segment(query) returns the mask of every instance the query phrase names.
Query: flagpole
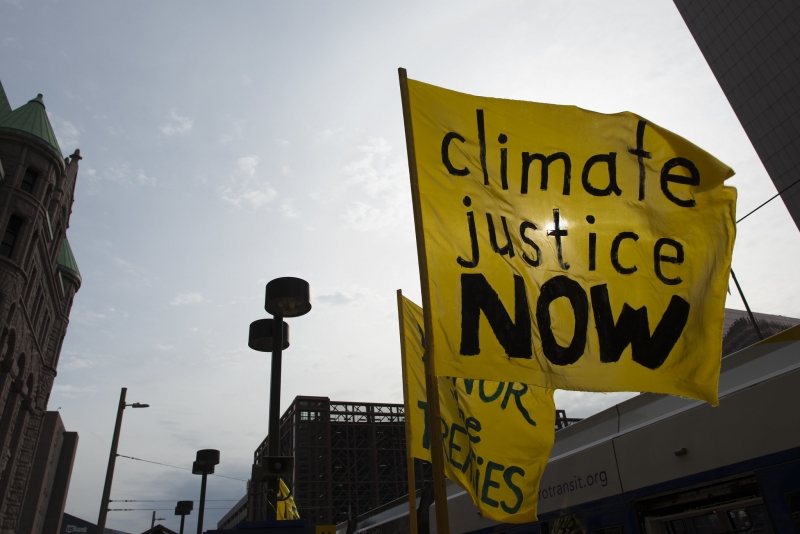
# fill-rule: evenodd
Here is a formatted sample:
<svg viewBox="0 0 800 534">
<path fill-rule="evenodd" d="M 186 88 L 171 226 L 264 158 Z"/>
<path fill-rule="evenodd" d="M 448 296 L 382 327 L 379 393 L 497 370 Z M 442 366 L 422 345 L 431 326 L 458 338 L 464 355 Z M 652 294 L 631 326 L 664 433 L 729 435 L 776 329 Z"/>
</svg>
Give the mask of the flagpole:
<svg viewBox="0 0 800 534">
<path fill-rule="evenodd" d="M 410 534 L 417 534 L 416 484 L 415 477 L 415 463 L 411 451 L 411 423 L 410 419 L 411 413 L 408 378 L 405 337 L 405 326 L 402 297 L 402 290 L 398 289 L 397 293 L 398 313 L 401 349 L 402 375 L 404 404 L 405 437 L 406 449 L 407 470 L 409 509 Z"/>
<path fill-rule="evenodd" d="M 412 198 L 423 305 L 426 338 L 425 355 L 426 389 L 428 412 L 428 424 L 431 446 L 431 458 L 437 527 L 437 534 L 449 534 L 449 519 L 444 470 L 443 444 L 442 440 L 438 381 L 436 377 L 433 354 L 434 340 L 432 325 L 430 295 L 427 265 L 427 258 L 422 221 L 419 186 L 406 69 L 398 68 L 401 94 Z"/>
</svg>

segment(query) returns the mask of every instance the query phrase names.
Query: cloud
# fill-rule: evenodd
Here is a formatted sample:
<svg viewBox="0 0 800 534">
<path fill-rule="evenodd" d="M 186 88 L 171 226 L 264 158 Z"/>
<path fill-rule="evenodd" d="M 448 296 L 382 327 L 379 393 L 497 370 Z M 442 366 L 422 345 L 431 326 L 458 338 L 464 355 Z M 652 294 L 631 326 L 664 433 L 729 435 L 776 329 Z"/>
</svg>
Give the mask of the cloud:
<svg viewBox="0 0 800 534">
<path fill-rule="evenodd" d="M 85 172 L 86 177 L 93 182 L 100 182 L 104 181 L 129 186 L 155 186 L 157 182 L 156 178 L 151 176 L 147 176 L 142 169 L 132 169 L 128 163 L 120 163 L 122 164 L 113 165 L 102 171 L 92 168 L 87 169 Z"/>
<path fill-rule="evenodd" d="M 3 46 L 6 47 L 18 50 L 22 50 L 23 48 L 16 37 L 6 36 L 3 40 Z M 17 7 L 21 7 L 21 4 L 18 2 L 10 2 L 7 0 L 5 0 L 5 3 L 11 3 L 17 5 Z"/>
<path fill-rule="evenodd" d="M 156 350 L 165 351 L 175 350 L 176 347 L 172 345 L 166 345 L 158 343 L 158 344 L 154 345 Z"/>
<path fill-rule="evenodd" d="M 280 205 L 279 211 L 284 217 L 289 218 L 299 218 L 301 214 L 293 205 L 293 199 L 288 199 Z"/>
<path fill-rule="evenodd" d="M 67 398 L 76 398 L 88 393 L 93 393 L 97 390 L 95 386 L 84 386 L 62 385 L 53 385 L 52 392 L 59 396 Z"/>
<path fill-rule="evenodd" d="M 219 188 L 222 199 L 239 208 L 244 204 L 249 204 L 252 208 L 257 209 L 262 207 L 274 199 L 277 193 L 266 180 L 259 178 L 256 171 L 260 161 L 259 156 L 252 155 L 238 158 L 235 168 L 228 181 L 228 185 Z"/>
<path fill-rule="evenodd" d="M 220 136 L 219 141 L 222 144 L 227 144 L 237 139 L 243 139 L 243 127 L 245 123 L 245 119 L 238 118 L 229 114 L 225 116 L 225 120 L 230 126 L 229 131 Z"/>
<path fill-rule="evenodd" d="M 200 292 L 192 292 L 190 293 L 179 294 L 170 301 L 171 306 L 180 306 L 188 304 L 195 304 L 207 301 Z"/>
<path fill-rule="evenodd" d="M 67 153 L 71 152 L 73 148 L 79 146 L 80 137 L 80 133 L 76 126 L 71 122 L 61 118 L 54 114 L 51 114 L 50 116 L 53 127 L 60 146 Z"/>
<path fill-rule="evenodd" d="M 93 359 L 83 356 L 84 357 L 76 356 L 69 356 L 67 362 L 62 364 L 62 365 L 68 369 L 74 370 L 79 369 L 84 369 L 93 366 L 95 362 Z"/>
<path fill-rule="evenodd" d="M 170 120 L 166 124 L 160 127 L 160 131 L 167 136 L 172 136 L 178 134 L 184 134 L 189 132 L 192 128 L 193 124 L 193 120 L 188 117 L 183 117 L 177 114 L 177 112 L 173 109 L 167 117 Z"/>
<path fill-rule="evenodd" d="M 88 309 L 83 306 L 74 306 L 71 312 L 70 320 L 77 323 L 89 326 L 94 326 L 108 317 L 117 316 L 128 317 L 127 313 L 121 311 L 120 315 L 115 315 L 118 313 L 116 309 L 112 307 L 108 307 L 101 311 Z"/>
<path fill-rule="evenodd" d="M 252 80 L 249 76 L 245 75 L 242 75 L 241 77 L 241 81 L 242 85 L 248 85 L 252 84 Z"/>
<path fill-rule="evenodd" d="M 377 296 L 376 295 L 362 288 L 355 288 L 351 291 L 345 291 L 339 290 L 314 296 L 315 303 L 326 305 L 343 306 L 361 303 Z"/>
<path fill-rule="evenodd" d="M 101 320 L 106 318 L 107 314 L 87 310 L 81 307 L 74 307 L 70 315 L 70 320 L 73 322 L 90 326 L 94 325 Z"/>
<path fill-rule="evenodd" d="M 393 227 L 407 220 L 411 212 L 407 173 L 407 167 L 403 158 L 394 154 L 391 146 L 384 138 L 369 138 L 365 144 L 358 147 L 363 156 L 343 167 L 343 174 L 347 177 L 344 183 L 346 188 L 357 187 L 365 193 L 368 201 L 354 201 L 346 205 L 341 216 L 346 226 L 359 231 L 368 231 L 385 227 Z"/>
<path fill-rule="evenodd" d="M 557 390 L 555 394 L 555 400 L 557 408 L 566 410 L 567 417 L 587 417 L 617 404 L 634 396 L 638 395 L 638 393 L 625 392 L 603 393 L 586 392 Z"/>
</svg>

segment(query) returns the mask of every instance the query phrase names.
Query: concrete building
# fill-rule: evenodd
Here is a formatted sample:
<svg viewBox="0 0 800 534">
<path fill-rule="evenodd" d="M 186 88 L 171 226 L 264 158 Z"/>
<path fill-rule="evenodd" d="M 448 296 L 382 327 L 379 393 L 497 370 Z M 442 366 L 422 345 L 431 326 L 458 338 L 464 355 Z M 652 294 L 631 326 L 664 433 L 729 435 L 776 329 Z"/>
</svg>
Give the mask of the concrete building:
<svg viewBox="0 0 800 534">
<path fill-rule="evenodd" d="M 0 264 L 0 534 L 40 532 L 56 509 L 59 523 L 66 495 L 77 436 L 63 431 L 58 415 L 48 416 L 45 411 L 52 388 L 74 296 L 81 284 L 81 276 L 66 237 L 80 158 L 78 149 L 69 158 L 64 158 L 47 115 L 41 94 L 13 111 L 0 84 Z"/>
<path fill-rule="evenodd" d="M 33 464 L 33 468 L 29 479 L 17 532 L 41 533 L 46 534 L 58 532 L 66 501 L 73 465 L 78 443 L 78 434 L 74 432 L 67 432 L 57 411 L 48 411 L 45 415 Z"/>
<path fill-rule="evenodd" d="M 800 184 L 792 186 L 799 178 L 800 162 L 800 4 L 793 0 L 708 0 L 701 2 L 689 0 L 673 0 L 677 7 L 765 167 L 778 191 L 791 186 L 781 196 L 796 224 L 800 229 Z"/>
<path fill-rule="evenodd" d="M 288 481 L 301 517 L 310 525 L 321 524 L 334 524 L 346 519 L 349 507 L 352 514 L 357 514 L 391 501 L 407 493 L 404 413 L 403 404 L 387 404 L 331 401 L 328 397 L 311 397 L 297 396 L 280 419 L 281 454 L 294 457 L 294 472 Z M 256 501 L 256 517 L 266 518 L 266 502 L 259 490 Z M 267 437 L 254 452 L 254 462 L 259 462 L 267 447 Z M 425 476 L 430 481 L 431 475 L 419 467 L 418 477 Z"/>
<path fill-rule="evenodd" d="M 345 402 L 333 401 L 326 397 L 297 396 L 280 420 L 281 454 L 294 457 L 293 474 L 285 479 L 291 490 L 301 518 L 309 525 L 325 525 L 336 524 L 398 499 L 408 493 L 404 409 L 403 404 Z M 251 500 L 244 496 L 218 523 L 218 530 L 234 529 L 244 519 L 258 520 L 266 518 L 265 486 L 257 483 Z M 421 489 L 423 480 L 430 484 L 432 476 L 429 463 L 416 460 L 417 489 Z M 564 410 L 557 410 L 556 429 L 560 429 L 580 420 L 567 418 Z M 254 463 L 259 463 L 267 448 L 267 437 L 254 452 Z M 253 511 L 247 510 L 252 503 Z"/>
<path fill-rule="evenodd" d="M 60 530 L 57 530 L 58 534 L 97 534 L 97 525 L 66 513 L 64 512 Z M 128 533 L 112 529 L 105 527 L 105 534 L 128 534 Z"/>
</svg>

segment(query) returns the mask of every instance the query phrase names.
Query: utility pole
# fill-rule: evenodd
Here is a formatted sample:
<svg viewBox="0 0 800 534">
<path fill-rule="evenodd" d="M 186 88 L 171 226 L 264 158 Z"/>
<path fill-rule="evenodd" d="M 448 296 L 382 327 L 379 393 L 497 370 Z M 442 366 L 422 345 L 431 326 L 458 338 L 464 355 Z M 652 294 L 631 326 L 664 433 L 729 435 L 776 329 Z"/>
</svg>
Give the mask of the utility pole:
<svg viewBox="0 0 800 534">
<path fill-rule="evenodd" d="M 101 534 L 105 532 L 105 528 L 113 476 L 117 454 L 123 411 L 125 407 L 127 388 L 122 388 L 121 391 L 112 443 L 102 497 L 100 510 L 97 525 L 97 532 Z"/>
<path fill-rule="evenodd" d="M 137 402 L 132 404 L 126 404 L 126 398 L 127 388 L 121 388 L 121 391 L 111 448 L 100 508 L 97 525 L 97 532 L 102 534 L 105 532 L 105 528 L 116 459 L 120 435 L 123 412 L 126 406 L 130 406 L 134 408 L 146 408 L 150 405 Z"/>
</svg>

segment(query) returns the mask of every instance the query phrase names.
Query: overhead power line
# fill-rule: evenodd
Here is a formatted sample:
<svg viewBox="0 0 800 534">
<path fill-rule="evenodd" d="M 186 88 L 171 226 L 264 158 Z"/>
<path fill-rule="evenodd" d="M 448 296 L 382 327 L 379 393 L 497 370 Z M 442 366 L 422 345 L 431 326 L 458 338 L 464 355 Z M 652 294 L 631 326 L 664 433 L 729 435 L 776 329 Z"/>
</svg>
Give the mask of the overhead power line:
<svg viewBox="0 0 800 534">
<path fill-rule="evenodd" d="M 109 512 L 118 511 L 146 511 L 150 512 L 155 511 L 166 511 L 175 510 L 172 508 L 163 509 L 151 508 L 129 509 L 112 509 L 108 509 Z M 210 508 L 206 507 L 205 510 L 229 510 L 229 508 Z"/>
<path fill-rule="evenodd" d="M 773 200 L 779 196 L 790 188 L 799 183 L 800 183 L 800 178 L 781 190 L 776 194 L 772 197 L 748 213 L 736 221 L 737 224 Z"/>
<path fill-rule="evenodd" d="M 142 459 L 119 454 L 117 456 L 129 459 L 164 466 L 184 470 L 191 471 L 191 469 L 183 467 L 152 461 Z M 233 480 L 248 482 L 246 480 L 237 478 L 220 475 L 215 473 L 210 475 Z"/>
<path fill-rule="evenodd" d="M 109 500 L 109 502 L 177 502 L 174 500 Z M 205 502 L 238 502 L 241 498 L 239 499 L 206 499 Z M 192 501 L 195 502 L 199 502 L 199 498 Z"/>
</svg>

